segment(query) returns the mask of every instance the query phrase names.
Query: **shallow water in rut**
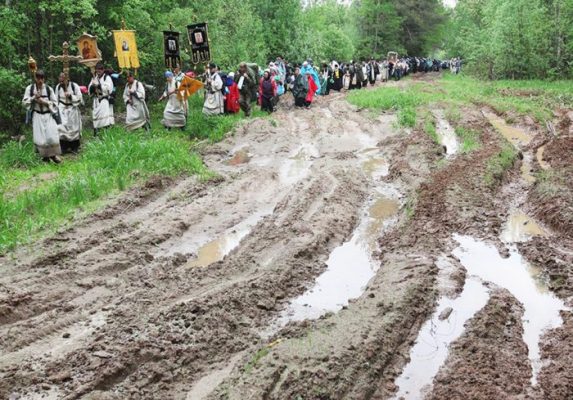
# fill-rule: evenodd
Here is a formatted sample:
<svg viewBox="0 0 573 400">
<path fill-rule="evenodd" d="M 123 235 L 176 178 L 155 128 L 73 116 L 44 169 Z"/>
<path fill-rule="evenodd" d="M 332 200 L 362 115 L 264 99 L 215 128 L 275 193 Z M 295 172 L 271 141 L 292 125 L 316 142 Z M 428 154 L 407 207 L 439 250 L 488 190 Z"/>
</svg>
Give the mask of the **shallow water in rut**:
<svg viewBox="0 0 573 400">
<path fill-rule="evenodd" d="M 528 264 L 514 245 L 510 246 L 510 254 L 508 258 L 502 258 L 498 251 L 494 246 L 467 236 L 455 235 L 454 239 L 460 244 L 453 253 L 467 270 L 468 274 L 477 276 L 484 281 L 490 282 L 511 292 L 524 307 L 523 324 L 524 331 L 523 338 L 528 347 L 528 351 L 533 373 L 532 380 L 534 386 L 537 381 L 537 375 L 541 366 L 539 342 L 545 331 L 559 327 L 563 323 L 559 311 L 567 309 L 562 301 L 550 292 L 535 278 L 537 271 Z"/>
<path fill-rule="evenodd" d="M 511 292 L 524 306 L 523 325 L 524 329 L 523 340 L 527 343 L 532 370 L 531 384 L 535 386 L 541 365 L 539 343 L 545 331 L 559 327 L 562 323 L 560 311 L 566 309 L 564 303 L 550 292 L 539 278 L 539 271 L 524 260 L 515 246 L 511 245 L 509 258 L 503 258 L 494 246 L 470 237 L 456 234 L 453 239 L 459 244 L 451 253 L 459 259 L 467 272 L 467 278 L 461 293 L 456 299 L 444 296 L 440 299 L 434 314 L 421 328 L 414 346 L 410 352 L 410 360 L 394 383 L 400 388 L 394 399 L 420 399 L 431 386 L 434 377 L 445 362 L 449 352 L 449 345 L 464 333 L 464 324 L 486 305 L 489 298 L 488 290 L 483 283 L 490 282 Z M 527 215 L 516 213 L 509 219 L 505 234 L 509 242 L 524 240 L 525 233 L 520 227 Z M 448 267 L 446 257 L 441 257 L 436 263 L 440 270 Z M 529 234 L 540 234 L 540 229 L 532 220 Z"/>
<path fill-rule="evenodd" d="M 367 284 L 379 267 L 379 263 L 371 254 L 378 249 L 377 240 L 381 231 L 393 223 L 398 212 L 400 204 L 397 198 L 381 194 L 377 194 L 368 204 L 361 221 L 350 239 L 332 251 L 327 262 L 327 270 L 317 278 L 314 286 L 302 295 L 292 301 L 287 309 L 279 319 L 279 325 L 283 326 L 290 321 L 300 321 L 306 319 L 315 319 L 328 312 L 335 312 L 347 305 L 349 300 L 361 296 Z"/>
</svg>

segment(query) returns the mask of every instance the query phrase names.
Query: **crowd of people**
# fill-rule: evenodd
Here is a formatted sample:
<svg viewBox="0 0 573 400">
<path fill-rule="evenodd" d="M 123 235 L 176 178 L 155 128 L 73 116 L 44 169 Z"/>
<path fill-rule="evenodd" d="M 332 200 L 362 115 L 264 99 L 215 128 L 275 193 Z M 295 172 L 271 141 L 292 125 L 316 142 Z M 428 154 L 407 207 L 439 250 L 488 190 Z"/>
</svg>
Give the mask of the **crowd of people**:
<svg viewBox="0 0 573 400">
<path fill-rule="evenodd" d="M 336 61 L 314 65 L 312 58 L 300 63 L 291 63 L 278 56 L 264 70 L 254 63 L 241 63 L 236 71 L 225 73 L 214 63 L 209 63 L 202 75 L 197 76 L 194 71 L 183 73 L 179 67 L 165 72 L 165 86 L 159 101 L 166 101 L 161 123 L 168 129 L 185 129 L 189 110 L 187 98 L 181 95 L 181 89 L 187 76 L 194 82 L 201 81 L 204 89 L 204 103 L 202 112 L 208 116 L 238 113 L 241 109 L 247 118 L 251 115 L 253 103 L 257 102 L 263 112 L 274 113 L 281 96 L 288 92 L 293 94 L 295 108 L 309 109 L 317 95 L 326 96 L 332 91 L 354 90 L 393 79 L 398 80 L 411 73 L 438 71 L 450 69 L 451 73 L 458 74 L 461 68 L 461 60 L 456 58 L 446 61 L 417 57 L 390 58 L 380 61 L 373 59 L 340 63 Z M 98 63 L 89 85 L 84 87 L 70 81 L 64 73 L 60 74 L 58 83 L 54 90 L 45 83 L 45 74 L 41 69 L 35 72 L 35 82 L 26 88 L 22 104 L 27 108 L 27 121 L 32 124 L 34 144 L 40 156 L 46 162 L 61 163 L 61 153 L 79 151 L 82 128 L 81 107 L 84 103 L 83 94 L 88 94 L 92 99 L 92 120 L 95 137 L 102 130 L 115 124 L 114 108 L 116 87 L 114 83 L 119 75 L 105 69 L 103 63 Z M 128 130 L 143 129 L 148 131 L 151 126 L 151 118 L 146 102 L 146 86 L 135 78 L 134 73 L 128 72 L 122 98 L 126 107 L 125 126 Z"/>
</svg>

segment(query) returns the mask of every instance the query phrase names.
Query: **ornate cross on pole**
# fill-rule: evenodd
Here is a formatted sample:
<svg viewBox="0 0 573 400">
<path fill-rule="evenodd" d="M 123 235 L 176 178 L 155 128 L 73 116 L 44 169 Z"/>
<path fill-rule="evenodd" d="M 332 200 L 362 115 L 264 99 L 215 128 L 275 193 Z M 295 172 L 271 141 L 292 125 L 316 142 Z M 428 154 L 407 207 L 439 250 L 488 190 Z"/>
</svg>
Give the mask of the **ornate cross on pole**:
<svg viewBox="0 0 573 400">
<path fill-rule="evenodd" d="M 65 75 L 67 81 L 69 81 L 69 64 L 71 60 L 76 62 L 84 59 L 80 56 L 69 56 L 69 46 L 68 42 L 63 42 L 63 54 L 56 56 L 51 55 L 47 58 L 50 62 L 54 62 L 58 61 L 63 63 L 63 71 Z"/>
</svg>

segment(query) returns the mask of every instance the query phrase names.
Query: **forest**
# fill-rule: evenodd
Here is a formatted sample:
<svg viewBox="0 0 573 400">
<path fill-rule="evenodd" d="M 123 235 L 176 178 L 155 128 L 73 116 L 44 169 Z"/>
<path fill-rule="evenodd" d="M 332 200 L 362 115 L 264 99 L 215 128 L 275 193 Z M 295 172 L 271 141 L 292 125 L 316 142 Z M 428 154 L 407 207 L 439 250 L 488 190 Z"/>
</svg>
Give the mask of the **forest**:
<svg viewBox="0 0 573 400">
<path fill-rule="evenodd" d="M 75 39 L 84 32 L 97 36 L 104 60 L 111 66 L 116 68 L 111 30 L 120 29 L 123 18 L 127 28 L 135 30 L 142 67 L 139 72 L 141 80 L 151 83 L 160 81 L 164 68 L 163 61 L 162 32 L 172 26 L 183 33 L 188 23 L 208 22 L 214 61 L 224 69 L 232 69 L 242 60 L 265 64 L 279 54 L 294 63 L 310 57 L 317 62 L 382 57 L 390 50 L 401 54 L 438 58 L 461 57 L 467 69 L 481 77 L 492 79 L 570 78 L 573 58 L 573 2 L 565 0 L 460 0 L 454 9 L 446 7 L 438 0 L 358 0 L 342 3 L 335 0 L 229 0 L 197 1 L 105 0 L 6 0 L 0 8 L 0 79 L 5 94 L 0 100 L 0 134 L 4 139 L 23 130 L 23 112 L 17 100 L 29 79 L 26 62 L 32 55 L 53 81 L 61 67 L 58 63 L 47 63 L 47 56 L 61 54 L 63 41 L 72 42 L 71 52 L 75 54 Z M 72 64 L 71 75 L 73 80 L 85 83 L 89 77 L 89 70 Z M 191 68 L 188 55 L 184 55 L 184 68 Z"/>
</svg>

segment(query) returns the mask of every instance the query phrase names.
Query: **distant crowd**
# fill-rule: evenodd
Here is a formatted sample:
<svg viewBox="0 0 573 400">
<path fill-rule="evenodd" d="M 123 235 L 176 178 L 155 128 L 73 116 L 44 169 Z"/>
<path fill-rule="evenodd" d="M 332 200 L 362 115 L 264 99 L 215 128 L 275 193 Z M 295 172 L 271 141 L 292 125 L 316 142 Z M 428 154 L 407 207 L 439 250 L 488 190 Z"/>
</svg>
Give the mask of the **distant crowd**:
<svg viewBox="0 0 573 400">
<path fill-rule="evenodd" d="M 214 63 L 209 63 L 201 76 L 192 71 L 184 73 L 178 67 L 165 72 L 165 86 L 159 101 L 166 101 L 161 123 L 168 129 L 185 129 L 189 110 L 187 97 L 199 89 L 204 91 L 203 114 L 210 116 L 236 113 L 242 110 L 247 117 L 251 115 L 253 103 L 257 103 L 263 111 L 270 113 L 275 111 L 280 98 L 287 92 L 292 92 L 295 108 L 309 109 L 317 96 L 326 96 L 332 91 L 356 90 L 391 80 L 399 80 L 407 74 L 445 70 L 458 74 L 463 63 L 457 58 L 446 61 L 417 57 L 398 57 L 389 53 L 388 58 L 380 61 L 373 59 L 360 61 L 340 62 L 334 61 L 316 66 L 311 58 L 301 63 L 290 63 L 279 56 L 264 69 L 253 63 L 241 63 L 236 71 L 225 73 Z M 82 129 L 81 107 L 84 103 L 84 94 L 92 97 L 92 121 L 95 135 L 115 124 L 114 108 L 118 80 L 120 75 L 104 67 L 103 63 L 98 63 L 91 81 L 87 87 L 71 82 L 64 73 L 60 74 L 58 83 L 54 89 L 45 83 L 45 73 L 41 70 L 36 70 L 34 77 L 35 82 L 26 88 L 22 102 L 27 111 L 27 122 L 32 125 L 34 142 L 37 151 L 45 162 L 61 163 L 61 153 L 79 152 Z M 142 129 L 149 130 L 151 126 L 151 118 L 147 105 L 146 90 L 148 86 L 138 81 L 133 73 L 129 71 L 121 100 L 126 104 L 125 125 L 128 130 Z"/>
</svg>

